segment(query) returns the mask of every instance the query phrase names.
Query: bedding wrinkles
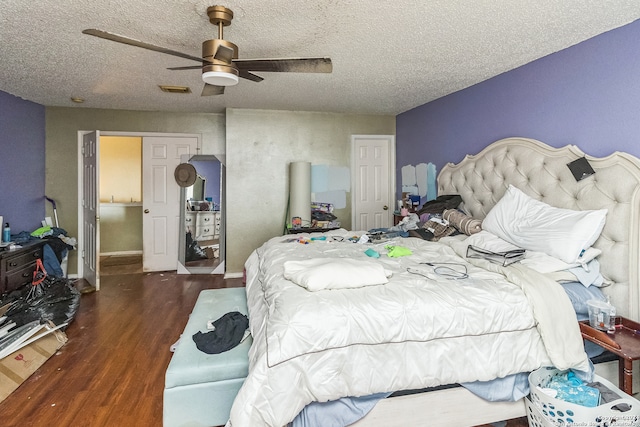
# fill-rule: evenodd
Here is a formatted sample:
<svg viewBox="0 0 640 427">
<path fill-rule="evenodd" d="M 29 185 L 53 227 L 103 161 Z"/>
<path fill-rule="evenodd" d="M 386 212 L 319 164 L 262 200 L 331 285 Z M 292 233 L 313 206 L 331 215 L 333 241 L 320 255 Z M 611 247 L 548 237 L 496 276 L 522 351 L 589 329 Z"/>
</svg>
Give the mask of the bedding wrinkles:
<svg viewBox="0 0 640 427">
<path fill-rule="evenodd" d="M 476 269 L 469 273 L 474 280 L 449 280 L 432 273 L 433 268 L 417 262 L 435 262 L 464 263 L 449 247 L 431 244 L 425 245 L 414 239 L 403 239 L 399 244 L 414 250 L 421 248 L 419 254 L 394 260 L 382 258 L 378 260 L 392 275 L 387 284 L 339 291 L 310 292 L 288 280 L 283 280 L 283 262 L 294 259 L 332 257 L 338 255 L 368 263 L 372 261 L 363 253 L 367 246 L 342 242 L 316 243 L 307 245 L 283 244 L 267 246 L 262 254 L 268 272 L 262 287 L 269 311 L 269 321 L 266 332 L 268 360 L 270 366 L 307 353 L 359 344 L 367 345 L 411 341 L 426 341 L 434 339 L 496 333 L 500 331 L 520 331 L 536 326 L 526 299 L 522 298 L 500 275 Z M 420 275 L 407 272 L 407 268 L 427 273 L 440 280 L 434 282 Z M 514 318 L 509 314 L 513 311 L 525 314 Z"/>
<path fill-rule="evenodd" d="M 536 317 L 572 309 L 568 298 L 544 299 L 546 293 L 528 289 L 538 285 L 522 278 L 527 272 L 509 273 L 518 283 L 508 282 L 499 268 L 468 264 L 469 280 L 448 280 L 440 277 L 436 282 L 406 270 L 423 271 L 433 278 L 433 270 L 420 262 L 465 262 L 451 247 L 417 239 L 399 239 L 394 243 L 410 248 L 414 255 L 390 260 L 384 255 L 378 260 L 392 275 L 387 284 L 359 288 L 311 292 L 283 278 L 283 261 L 328 257 L 368 258 L 362 253 L 370 247 L 383 252 L 383 245 L 362 245 L 344 242 L 316 242 L 312 244 L 280 243 L 287 238 L 279 237 L 270 240 L 252 254 L 247 262 L 247 287 L 250 327 L 255 340 L 249 355 L 249 374 L 232 408 L 230 424 L 234 427 L 251 426 L 281 426 L 291 421 L 304 406 L 313 401 L 326 401 L 345 396 L 361 396 L 375 393 L 461 382 L 484 381 L 553 364 L 551 360 L 581 369 L 587 360 L 582 348 L 578 351 L 573 345 L 575 330 L 562 322 L 554 323 L 557 333 L 548 332 L 549 323 Z M 345 234 L 344 229 L 328 235 Z"/>
</svg>

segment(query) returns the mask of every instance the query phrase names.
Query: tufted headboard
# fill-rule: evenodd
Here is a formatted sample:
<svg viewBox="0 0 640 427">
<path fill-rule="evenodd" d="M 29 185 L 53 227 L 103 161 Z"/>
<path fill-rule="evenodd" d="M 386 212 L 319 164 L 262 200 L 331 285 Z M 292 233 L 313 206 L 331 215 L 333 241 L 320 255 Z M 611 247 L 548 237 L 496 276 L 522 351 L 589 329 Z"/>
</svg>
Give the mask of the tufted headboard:
<svg viewBox="0 0 640 427">
<path fill-rule="evenodd" d="M 503 195 L 510 183 L 532 197 L 553 206 L 576 210 L 608 209 L 604 230 L 594 246 L 603 251 L 599 258 L 602 274 L 613 284 L 602 290 L 609 296 L 621 315 L 640 322 L 640 257 L 640 159 L 626 153 L 616 152 L 604 158 L 595 158 L 585 155 L 578 147 L 571 145 L 556 149 L 537 140 L 513 137 L 494 142 L 476 155 L 468 155 L 458 164 L 447 164 L 438 175 L 438 194 L 460 194 L 463 200 L 462 208 L 471 216 L 482 219 Z M 568 163 L 584 155 L 597 173 L 577 182 L 568 167 Z"/>
</svg>

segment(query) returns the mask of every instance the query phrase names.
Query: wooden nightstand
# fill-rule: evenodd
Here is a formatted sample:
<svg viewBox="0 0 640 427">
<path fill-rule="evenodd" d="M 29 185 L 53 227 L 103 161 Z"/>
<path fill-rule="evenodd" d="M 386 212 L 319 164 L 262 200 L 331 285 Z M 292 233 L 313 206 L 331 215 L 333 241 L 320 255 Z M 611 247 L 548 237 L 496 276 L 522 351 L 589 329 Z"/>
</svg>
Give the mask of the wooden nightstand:
<svg viewBox="0 0 640 427">
<path fill-rule="evenodd" d="M 618 316 L 616 319 L 616 327 L 614 333 L 608 333 L 594 328 L 590 326 L 588 321 L 580 321 L 579 324 L 583 338 L 587 340 L 595 343 L 618 356 L 619 360 L 619 385 L 625 393 L 632 395 L 632 362 L 635 360 L 640 360 L 640 323 Z"/>
<path fill-rule="evenodd" d="M 3 250 L 0 254 L 0 294 L 12 291 L 32 281 L 37 259 L 42 259 L 43 253 L 42 248 L 46 241 L 29 241 L 21 247 L 11 250 Z"/>
</svg>

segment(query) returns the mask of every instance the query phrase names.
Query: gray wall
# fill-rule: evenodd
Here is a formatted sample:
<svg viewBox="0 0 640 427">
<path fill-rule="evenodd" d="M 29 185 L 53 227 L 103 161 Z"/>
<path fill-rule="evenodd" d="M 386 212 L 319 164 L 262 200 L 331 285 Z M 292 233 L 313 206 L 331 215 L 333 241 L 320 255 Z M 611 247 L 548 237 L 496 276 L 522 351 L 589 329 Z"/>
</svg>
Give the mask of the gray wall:
<svg viewBox="0 0 640 427">
<path fill-rule="evenodd" d="M 350 167 L 351 134 L 395 135 L 395 116 L 351 115 L 327 113 L 228 109 L 226 116 L 226 154 L 227 186 L 226 223 L 227 241 L 226 264 L 227 274 L 241 273 L 245 261 L 252 251 L 268 239 L 282 234 L 285 220 L 288 192 L 288 166 L 292 161 L 308 161 L 314 164 Z M 351 210 L 348 202 L 348 208 L 335 212 L 343 227 L 349 229 L 351 225 Z"/>
<path fill-rule="evenodd" d="M 245 262 L 250 253 L 267 239 L 282 233 L 288 192 L 288 164 L 292 161 L 309 161 L 315 164 L 350 166 L 350 138 L 352 134 L 395 134 L 395 116 L 370 116 L 323 113 L 254 110 L 228 110 L 226 115 L 205 113 L 199 114 L 131 111 L 79 108 L 46 107 L 46 193 L 56 200 L 61 226 L 74 236 L 78 234 L 78 142 L 77 131 L 82 130 L 94 130 L 118 132 L 154 132 L 202 134 L 202 154 L 214 154 L 226 159 L 227 198 L 226 233 L 227 237 L 226 267 L 229 274 L 241 274 Z M 337 212 L 343 227 L 350 228 L 351 207 Z M 69 273 L 77 273 L 77 251 L 72 251 L 69 260 Z"/>
<path fill-rule="evenodd" d="M 100 207 L 100 254 L 142 252 L 143 248 L 142 233 L 142 206 L 136 206 L 119 203 L 103 203 Z"/>
</svg>

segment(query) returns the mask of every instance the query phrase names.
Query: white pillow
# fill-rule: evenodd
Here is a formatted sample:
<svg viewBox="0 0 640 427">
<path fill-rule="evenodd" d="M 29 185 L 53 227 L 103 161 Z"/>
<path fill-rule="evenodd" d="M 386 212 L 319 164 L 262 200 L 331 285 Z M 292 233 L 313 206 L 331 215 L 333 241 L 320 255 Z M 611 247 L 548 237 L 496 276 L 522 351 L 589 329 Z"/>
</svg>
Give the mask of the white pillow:
<svg viewBox="0 0 640 427">
<path fill-rule="evenodd" d="M 317 291 L 325 289 L 340 289 L 355 288 L 374 285 L 386 284 L 392 273 L 384 269 L 381 263 L 363 259 L 337 258 L 316 258 L 297 261 L 292 260 L 284 262 L 284 277 L 289 280 L 311 291 Z"/>
<path fill-rule="evenodd" d="M 587 249 L 579 259 L 574 263 L 567 263 L 554 257 L 548 255 L 542 252 L 527 251 L 525 257 L 520 263 L 541 273 L 550 273 L 572 269 L 577 267 L 581 267 L 588 271 L 588 263 L 596 258 L 601 252 L 601 250 L 592 247 Z"/>
<path fill-rule="evenodd" d="M 543 202 L 531 198 L 515 187 L 510 185 L 502 199 L 494 206 L 483 221 L 482 228 L 515 245 L 528 250 L 543 252 L 549 255 L 571 264 L 578 261 L 583 250 L 587 249 L 596 241 L 603 229 L 607 213 L 607 209 L 578 211 L 553 207 Z"/>
<path fill-rule="evenodd" d="M 549 273 L 566 270 L 577 267 L 581 267 L 586 268 L 586 264 L 601 254 L 601 250 L 591 247 L 583 253 L 575 263 L 567 263 L 543 252 L 537 251 L 527 250 L 524 259 L 519 262 L 541 273 Z M 465 243 L 484 249 L 495 252 L 503 252 L 520 248 L 485 230 L 483 230 L 465 239 Z"/>
</svg>

